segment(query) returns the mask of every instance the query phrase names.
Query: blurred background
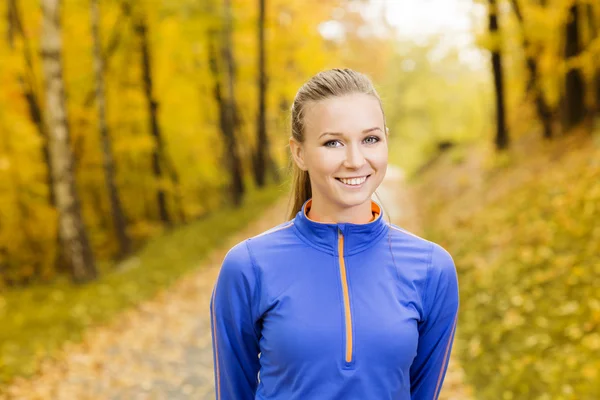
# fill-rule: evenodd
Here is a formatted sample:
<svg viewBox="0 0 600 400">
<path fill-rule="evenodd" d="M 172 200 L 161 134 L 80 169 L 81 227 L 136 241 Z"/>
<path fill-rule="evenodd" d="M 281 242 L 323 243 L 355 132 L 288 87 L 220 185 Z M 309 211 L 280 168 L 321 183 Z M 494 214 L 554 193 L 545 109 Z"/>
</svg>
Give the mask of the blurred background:
<svg viewBox="0 0 600 400">
<path fill-rule="evenodd" d="M 225 250 L 235 241 L 284 221 L 289 182 L 289 112 L 296 90 L 312 75 L 323 69 L 349 67 L 368 74 L 381 94 L 390 134 L 390 164 L 403 180 L 385 184 L 395 193 L 383 205 L 403 217 L 393 222 L 443 246 L 453 255 L 459 274 L 461 307 L 449 378 L 441 397 L 463 399 L 599 399 L 600 391 L 600 2 L 587 0 L 3 0 L 0 9 L 0 398 L 213 398 L 207 305 L 215 275 Z M 146 357 L 157 352 L 176 354 L 180 376 L 198 374 L 188 380 L 157 384 L 142 364 L 157 372 L 171 361 L 126 357 L 132 350 Z M 162 318 L 173 318 L 173 348 L 164 349 L 157 339 L 166 328 Z M 125 384 L 109 366 L 117 360 L 122 371 L 133 371 Z M 93 374 L 95 393 L 73 388 L 90 384 Z M 156 333 L 140 344 L 141 332 Z M 205 339 L 177 347 L 192 337 Z"/>
</svg>

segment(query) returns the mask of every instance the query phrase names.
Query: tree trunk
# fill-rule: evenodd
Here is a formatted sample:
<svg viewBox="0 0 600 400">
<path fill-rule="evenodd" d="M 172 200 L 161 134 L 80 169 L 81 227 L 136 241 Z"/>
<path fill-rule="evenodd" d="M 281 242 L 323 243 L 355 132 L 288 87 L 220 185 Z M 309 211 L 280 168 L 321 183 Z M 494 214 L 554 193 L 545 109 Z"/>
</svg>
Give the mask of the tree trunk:
<svg viewBox="0 0 600 400">
<path fill-rule="evenodd" d="M 17 78 L 20 82 L 28 107 L 30 118 L 37 130 L 42 142 L 42 158 L 46 166 L 46 176 L 45 180 L 48 188 L 48 202 L 51 207 L 56 207 L 53 179 L 52 166 L 50 160 L 50 153 L 48 141 L 48 133 L 44 122 L 44 118 L 37 88 L 35 73 L 32 54 L 28 38 L 25 34 L 17 0 L 9 0 L 8 7 L 8 41 L 11 48 L 14 48 L 14 41 L 17 35 L 20 35 L 23 41 L 23 58 L 25 62 L 26 74 Z"/>
<path fill-rule="evenodd" d="M 600 115 L 600 65 L 596 64 L 596 68 L 593 79 L 592 97 L 593 97 L 594 108 L 593 113 L 595 115 Z M 587 11 L 588 15 L 590 32 L 592 40 L 596 39 L 597 41 L 600 34 L 600 30 L 596 18 L 596 14 L 593 6 L 590 2 L 587 7 Z"/>
<path fill-rule="evenodd" d="M 266 74 L 265 27 L 266 0 L 259 0 L 259 16 L 257 24 L 259 53 L 258 62 L 258 110 L 256 127 L 257 131 L 256 152 L 254 158 L 254 173 L 256 185 L 262 188 L 265 184 L 267 168 L 270 169 L 275 181 L 279 182 L 279 175 L 270 151 L 269 141 L 266 129 L 266 97 L 268 81 Z"/>
<path fill-rule="evenodd" d="M 126 18 L 130 17 L 130 6 L 128 2 L 125 1 L 121 3 L 121 9 L 122 11 L 113 26 L 111 35 L 106 48 L 104 51 L 100 50 L 103 63 L 102 64 L 102 73 L 106 73 L 110 60 L 115 53 L 119 46 L 121 41 L 121 29 L 125 22 Z M 96 97 L 96 88 L 94 87 L 88 91 L 87 95 L 83 98 L 85 99 L 83 103 L 84 107 L 91 107 Z"/>
<path fill-rule="evenodd" d="M 153 94 L 152 65 L 151 66 L 150 52 L 147 34 L 147 26 L 143 16 L 136 19 L 135 30 L 139 37 L 141 50 L 141 59 L 143 75 L 144 91 L 147 103 L 151 133 L 156 145 L 152 153 L 152 168 L 156 181 L 159 183 L 157 191 L 157 198 L 160 220 L 167 225 L 171 225 L 172 221 L 167 207 L 166 198 L 166 193 L 162 187 L 163 173 L 160 154 L 163 147 L 163 142 L 158 121 L 158 102 L 154 99 Z"/>
<path fill-rule="evenodd" d="M 514 11 L 522 27 L 523 42 L 523 46 L 526 57 L 526 64 L 529 71 L 529 80 L 526 89 L 528 93 L 533 93 L 535 100 L 535 104 L 538 117 L 543 126 L 543 136 L 545 139 L 549 139 L 553 136 L 552 127 L 552 111 L 545 98 L 543 92 L 541 85 L 541 79 L 539 72 L 537 60 L 533 54 L 529 51 L 530 43 L 526 35 L 525 22 L 521 12 L 518 0 L 511 0 Z"/>
<path fill-rule="evenodd" d="M 492 50 L 492 62 L 496 100 L 496 117 L 497 121 L 496 126 L 497 127 L 495 139 L 496 150 L 502 150 L 507 148 L 509 144 L 509 139 L 506 127 L 505 117 L 504 88 L 501 53 L 499 48 Z M 496 0 L 489 0 L 489 31 L 492 36 L 498 36 L 499 34 L 497 5 Z"/>
<path fill-rule="evenodd" d="M 216 31 L 208 31 L 208 61 L 211 73 L 214 81 L 213 94 L 215 100 L 218 106 L 219 112 L 219 124 L 225 145 L 225 150 L 231 154 L 224 154 L 223 157 L 230 175 L 231 176 L 229 189 L 232 203 L 238 206 L 241 202 L 241 198 L 237 199 L 235 195 L 234 186 L 232 182 L 236 181 L 235 176 L 241 173 L 241 169 L 235 167 L 239 164 L 239 160 L 233 160 L 237 153 L 234 139 L 230 136 L 232 132 L 231 125 L 228 120 L 227 107 L 226 101 L 224 98 L 221 82 L 221 76 L 219 68 L 219 62 L 216 49 L 218 40 Z M 233 149 L 234 153 L 230 153 Z"/>
<path fill-rule="evenodd" d="M 567 131 L 583 122 L 585 117 L 585 90 L 583 77 L 581 71 L 577 68 L 572 68 L 567 72 L 566 81 L 564 103 L 564 117 L 565 131 Z M 565 57 L 567 61 L 571 58 L 579 55 L 581 51 L 581 47 L 579 41 L 579 15 L 577 3 L 569 9 L 569 20 L 566 27 L 566 34 Z"/>
<path fill-rule="evenodd" d="M 43 18 L 41 42 L 41 54 L 45 81 L 46 103 L 47 108 L 46 117 L 46 123 L 49 132 L 50 148 L 50 159 L 52 166 L 59 220 L 59 233 L 66 256 L 71 268 L 73 280 L 79 283 L 95 279 L 97 275 L 94 258 L 81 213 L 81 208 L 73 170 L 73 157 L 70 146 L 62 67 L 62 46 L 60 24 L 60 0 L 42 0 L 42 10 Z"/>
<path fill-rule="evenodd" d="M 222 127 L 226 142 L 226 148 L 229 154 L 230 170 L 232 176 L 231 189 L 232 202 L 236 206 L 241 205 L 243 197 L 245 191 L 240 157 L 235 133 L 238 121 L 237 104 L 235 98 L 235 64 L 233 55 L 232 32 L 232 23 L 231 0 L 224 0 L 224 25 L 222 33 L 223 37 L 221 51 L 225 68 L 225 80 L 227 96 L 224 102 L 224 119 Z"/>
<path fill-rule="evenodd" d="M 103 158 L 103 166 L 106 186 L 108 191 L 113 227 L 119 246 L 119 258 L 124 258 L 130 251 L 131 247 L 131 243 L 126 231 L 126 219 L 123 210 L 117 186 L 115 180 L 115 168 L 113 156 L 106 118 L 106 106 L 104 76 L 104 60 L 101 50 L 100 27 L 100 14 L 98 0 L 90 0 L 91 25 L 93 44 L 94 67 L 96 79 L 96 102 L 98 110 L 98 128 L 100 136 Z"/>
</svg>

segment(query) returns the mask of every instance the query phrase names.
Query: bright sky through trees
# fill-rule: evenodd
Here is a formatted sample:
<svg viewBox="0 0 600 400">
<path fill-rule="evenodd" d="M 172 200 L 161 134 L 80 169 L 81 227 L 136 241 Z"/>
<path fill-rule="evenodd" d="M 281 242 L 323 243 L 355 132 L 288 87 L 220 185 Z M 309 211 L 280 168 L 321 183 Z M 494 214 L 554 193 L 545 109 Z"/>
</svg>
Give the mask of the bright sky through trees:
<svg viewBox="0 0 600 400">
<path fill-rule="evenodd" d="M 437 37 L 439 41 L 437 48 L 441 56 L 449 48 L 456 47 L 460 49 L 460 60 L 477 67 L 486 67 L 485 61 L 480 50 L 476 46 L 474 42 L 476 29 L 482 18 L 485 18 L 485 8 L 478 5 L 473 4 L 472 0 L 374 0 L 373 5 L 384 10 L 387 21 L 395 27 L 401 36 L 410 38 L 418 42 L 427 40 L 433 36 Z"/>
<path fill-rule="evenodd" d="M 386 8 L 386 17 L 390 23 L 397 27 L 400 34 L 413 37 L 429 36 L 429 35 L 449 32 L 450 33 L 461 33 L 470 32 L 472 28 L 471 14 L 474 6 L 471 0 L 376 0 L 372 1 L 373 5 L 379 5 Z"/>
<path fill-rule="evenodd" d="M 377 30 L 377 21 L 381 21 L 383 15 L 387 22 L 395 28 L 401 38 L 406 38 L 418 44 L 424 44 L 433 40 L 438 42 L 431 54 L 434 59 L 441 58 L 449 49 L 458 48 L 461 61 L 476 68 L 487 68 L 487 61 L 475 43 L 475 34 L 486 17 L 485 7 L 475 4 L 470 0 L 371 0 L 368 5 L 360 10 L 366 19 L 374 21 L 374 29 Z M 320 30 L 323 36 L 331 38 L 342 37 L 341 26 L 334 21 L 323 23 Z M 357 3 L 356 7 L 362 7 Z"/>
</svg>

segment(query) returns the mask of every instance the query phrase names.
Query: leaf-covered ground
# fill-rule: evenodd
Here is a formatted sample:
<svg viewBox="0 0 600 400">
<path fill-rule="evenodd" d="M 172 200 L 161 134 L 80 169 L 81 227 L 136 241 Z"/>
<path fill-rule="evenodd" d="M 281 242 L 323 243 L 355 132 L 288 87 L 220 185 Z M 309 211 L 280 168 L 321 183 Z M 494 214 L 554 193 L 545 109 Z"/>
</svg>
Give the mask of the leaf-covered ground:
<svg viewBox="0 0 600 400">
<path fill-rule="evenodd" d="M 66 342 L 79 342 L 83 332 L 94 326 L 102 325 L 127 308 L 154 297 L 158 291 L 177 281 L 186 273 L 197 268 L 211 250 L 222 244 L 223 238 L 231 235 L 256 218 L 257 213 L 281 197 L 283 188 L 272 186 L 267 189 L 249 193 L 244 202 L 244 206 L 238 209 L 224 206 L 204 218 L 191 222 L 172 231 L 166 231 L 151 238 L 140 251 L 118 264 L 102 263 L 102 273 L 99 279 L 85 285 L 73 285 L 66 278 L 47 283 L 3 291 L 0 295 L 0 393 L 5 384 L 16 376 L 29 376 L 34 373 L 42 360 L 54 356 L 57 350 Z"/>
<path fill-rule="evenodd" d="M 246 229 L 231 237 L 214 251 L 197 271 L 189 274 L 154 298 L 124 313 L 105 326 L 89 329 L 80 343 L 65 346 L 58 357 L 44 363 L 33 378 L 15 380 L 0 399 L 90 399 L 214 399 L 214 388 L 209 313 L 210 294 L 221 262 L 228 248 L 236 242 L 269 228 L 283 220 L 286 204 L 283 200 Z M 417 233 L 420 228 L 411 196 L 402 185 L 402 173 L 392 167 L 386 182 L 377 193 L 395 223 Z M 463 383 L 463 372 L 456 360 L 454 350 L 440 399 L 448 400 L 470 400 L 473 391 Z"/>
<path fill-rule="evenodd" d="M 456 157 L 454 166 L 447 164 L 438 167 L 446 169 L 445 187 L 437 182 L 438 172 L 423 176 L 421 192 L 430 196 L 424 206 L 429 236 L 437 239 L 447 247 L 457 261 L 461 294 L 460 329 L 454 354 L 459 356 L 465 367 L 467 380 L 472 383 L 480 399 L 572 399 L 583 400 L 600 399 L 600 143 L 599 138 L 574 135 L 536 149 L 522 142 L 522 148 L 498 159 L 495 165 L 478 164 L 472 157 Z"/>
<path fill-rule="evenodd" d="M 274 221 L 283 219 L 285 205 L 280 202 L 255 224 L 220 244 L 219 249 L 211 253 L 199 270 L 186 276 L 154 298 L 122 314 L 107 326 L 88 330 L 81 343 L 66 346 L 56 360 L 45 362 L 34 379 L 18 379 L 7 389 L 7 397 L 13 399 L 162 399 L 213 399 L 213 375 L 209 312 L 209 302 L 212 289 L 221 262 L 228 248 L 233 244 L 261 230 L 269 228 Z"/>
</svg>

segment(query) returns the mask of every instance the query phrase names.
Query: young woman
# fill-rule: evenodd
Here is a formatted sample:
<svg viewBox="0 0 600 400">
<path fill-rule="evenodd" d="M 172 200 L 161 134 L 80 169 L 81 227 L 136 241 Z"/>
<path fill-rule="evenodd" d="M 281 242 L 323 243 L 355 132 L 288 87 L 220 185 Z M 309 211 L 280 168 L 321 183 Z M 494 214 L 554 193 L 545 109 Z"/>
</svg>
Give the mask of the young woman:
<svg viewBox="0 0 600 400">
<path fill-rule="evenodd" d="M 348 69 L 334 69 L 318 73 L 299 89 L 292 107 L 292 135 L 290 145 L 294 166 L 292 201 L 293 209 L 289 221 L 234 246 L 225 257 L 211 297 L 211 310 L 216 400 L 276 399 L 287 400 L 359 399 L 364 400 L 405 399 L 428 400 L 437 399 L 444 379 L 453 342 L 459 305 L 457 273 L 451 255 L 439 245 L 385 222 L 382 208 L 370 198 L 386 174 L 388 151 L 388 135 L 380 99 L 367 76 Z"/>
</svg>

